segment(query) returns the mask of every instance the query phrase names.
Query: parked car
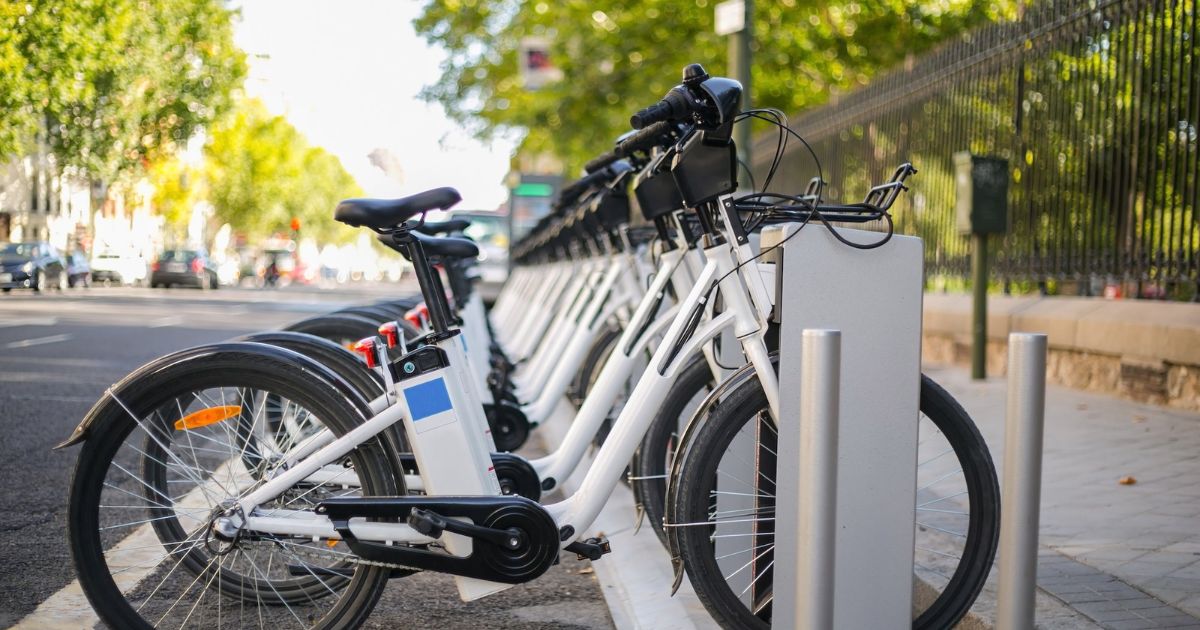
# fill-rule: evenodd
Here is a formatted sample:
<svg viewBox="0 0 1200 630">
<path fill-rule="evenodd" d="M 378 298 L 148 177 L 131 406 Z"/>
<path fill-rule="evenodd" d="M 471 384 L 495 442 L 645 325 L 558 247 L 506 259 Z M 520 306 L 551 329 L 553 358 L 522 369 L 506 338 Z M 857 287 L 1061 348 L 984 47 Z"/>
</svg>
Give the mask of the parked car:
<svg viewBox="0 0 1200 630">
<path fill-rule="evenodd" d="M 74 251 L 65 258 L 67 267 L 68 283 L 70 287 L 86 287 L 90 286 L 91 269 L 86 255 L 79 251 Z"/>
<path fill-rule="evenodd" d="M 7 243 L 0 244 L 0 290 L 6 293 L 15 288 L 29 288 L 36 292 L 45 287 L 50 286 L 63 290 L 69 285 L 69 278 L 65 263 L 59 253 L 50 243 L 43 241 Z"/>
<path fill-rule="evenodd" d="M 508 216 L 492 211 L 450 211 L 449 217 L 468 220 L 471 224 L 465 231 L 465 235 L 478 245 L 480 253 L 477 259 L 478 263 L 479 280 L 477 287 L 481 297 L 487 302 L 493 302 L 507 279 L 509 271 L 508 258 L 509 233 Z"/>
<path fill-rule="evenodd" d="M 146 281 L 148 273 L 145 259 L 132 253 L 124 254 L 111 250 L 98 250 L 93 256 L 91 263 L 91 277 L 93 281 L 129 285 L 140 284 Z"/>
<path fill-rule="evenodd" d="M 193 286 L 205 290 L 218 288 L 219 284 L 217 271 L 213 268 L 205 252 L 201 250 L 178 249 L 165 251 L 152 265 L 150 279 L 150 287 Z"/>
</svg>

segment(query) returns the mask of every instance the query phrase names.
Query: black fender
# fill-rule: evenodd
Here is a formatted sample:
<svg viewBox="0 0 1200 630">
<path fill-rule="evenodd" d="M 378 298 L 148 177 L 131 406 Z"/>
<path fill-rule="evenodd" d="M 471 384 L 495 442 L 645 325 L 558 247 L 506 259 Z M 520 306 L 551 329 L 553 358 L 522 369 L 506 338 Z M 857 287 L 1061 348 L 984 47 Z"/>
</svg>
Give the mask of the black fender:
<svg viewBox="0 0 1200 630">
<path fill-rule="evenodd" d="M 367 367 L 361 358 L 333 341 L 306 333 L 287 331 L 264 331 L 243 336 L 234 340 L 279 346 L 307 356 L 335 370 L 352 384 L 358 386 L 361 392 L 370 400 L 383 394 L 383 381 L 375 371 Z"/>
<path fill-rule="evenodd" d="M 354 385 L 366 400 L 372 400 L 384 394 L 384 384 L 378 374 L 366 366 L 358 357 L 335 342 L 311 334 L 288 331 L 268 331 L 247 335 L 237 340 L 283 347 L 304 355 L 335 371 Z M 401 471 L 403 462 L 398 455 L 409 450 L 403 422 L 398 422 L 381 433 L 388 447 L 388 456 L 394 471 Z M 364 416 L 371 417 L 372 413 L 368 410 Z"/>
<path fill-rule="evenodd" d="M 109 388 L 65 441 L 52 448 L 57 450 L 81 443 L 88 439 L 91 426 L 102 413 L 117 403 L 113 395 L 119 397 L 132 383 L 185 363 L 202 361 L 217 353 L 243 353 L 249 356 L 266 357 L 283 363 L 294 369 L 308 372 L 328 383 L 354 407 L 359 410 L 362 417 L 359 422 L 371 415 L 367 401 L 357 390 L 334 371 L 312 359 L 294 351 L 277 346 L 259 343 L 239 342 L 225 342 L 194 347 L 166 355 L 141 366 Z"/>
</svg>

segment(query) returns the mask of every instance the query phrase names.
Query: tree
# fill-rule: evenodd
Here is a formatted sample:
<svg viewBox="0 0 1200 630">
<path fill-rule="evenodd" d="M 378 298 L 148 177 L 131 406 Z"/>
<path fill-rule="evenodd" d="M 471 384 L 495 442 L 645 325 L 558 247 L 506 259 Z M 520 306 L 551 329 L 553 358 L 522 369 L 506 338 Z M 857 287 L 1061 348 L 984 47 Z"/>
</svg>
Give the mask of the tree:
<svg viewBox="0 0 1200 630">
<path fill-rule="evenodd" d="M 647 0 L 633 4 L 603 0 L 495 0 L 430 0 L 414 25 L 419 34 L 447 51 L 441 80 L 423 90 L 424 98 L 441 104 L 451 118 L 466 125 L 482 138 L 515 129 L 526 133 L 520 150 L 545 151 L 563 158 L 572 168 L 607 149 L 616 136 L 628 129 L 629 114 L 658 100 L 678 79 L 682 66 L 699 61 L 713 74 L 725 73 L 725 42 L 713 33 L 713 8 L 710 1 Z M 915 3 L 905 0 L 815 0 L 800 4 L 795 0 L 757 1 L 755 10 L 754 105 L 780 108 L 789 113 L 824 101 L 832 91 L 852 89 L 878 72 L 982 22 L 1012 17 L 1020 0 L 955 0 Z M 532 36 L 550 40 L 552 62 L 563 71 L 564 80 L 534 91 L 522 86 L 517 59 L 522 40 Z"/>
<path fill-rule="evenodd" d="M 232 12 L 217 0 L 84 0 L 65 2 L 52 0 L 0 1 L 0 88 L 0 156 L 28 148 L 30 138 L 41 135 L 60 166 L 71 167 L 94 178 L 112 181 L 125 173 L 138 172 L 146 163 L 170 153 L 229 106 L 231 93 L 245 75 L 244 55 L 232 42 Z"/>
<path fill-rule="evenodd" d="M 257 238 L 288 230 L 292 219 L 299 218 L 306 234 L 325 240 L 346 240 L 353 237 L 354 232 L 337 228 L 332 220 L 333 209 L 340 199 L 361 195 L 362 191 L 337 158 L 323 149 L 310 146 L 305 138 L 283 117 L 270 114 L 259 101 L 249 100 L 241 103 L 233 113 L 215 127 L 205 148 L 204 176 L 206 191 L 204 196 L 214 205 L 218 222 L 231 224 L 235 230 Z"/>
</svg>

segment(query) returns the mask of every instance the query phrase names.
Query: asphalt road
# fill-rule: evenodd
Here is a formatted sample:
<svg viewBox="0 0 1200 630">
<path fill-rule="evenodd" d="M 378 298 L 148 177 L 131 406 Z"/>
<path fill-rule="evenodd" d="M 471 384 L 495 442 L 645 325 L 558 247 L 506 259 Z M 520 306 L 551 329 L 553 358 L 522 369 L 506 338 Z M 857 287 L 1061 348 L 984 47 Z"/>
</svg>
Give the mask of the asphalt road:
<svg viewBox="0 0 1200 630">
<path fill-rule="evenodd" d="M 143 363 L 172 351 L 272 328 L 347 305 L 369 302 L 412 290 L 412 286 L 320 290 L 292 288 L 282 290 L 224 289 L 213 292 L 155 289 L 96 288 L 34 294 L 15 292 L 0 296 L 0 478 L 3 482 L 0 534 L 0 628 L 15 624 L 75 578 L 66 541 L 66 494 L 78 449 L 50 450 L 65 438 L 107 387 Z M 422 625 L 440 628 L 609 628 L 611 623 L 598 586 L 586 562 L 565 559 L 537 581 L 467 605 L 458 600 L 450 578 L 426 574 L 393 581 L 371 620 L 371 627 L 401 628 Z"/>
</svg>

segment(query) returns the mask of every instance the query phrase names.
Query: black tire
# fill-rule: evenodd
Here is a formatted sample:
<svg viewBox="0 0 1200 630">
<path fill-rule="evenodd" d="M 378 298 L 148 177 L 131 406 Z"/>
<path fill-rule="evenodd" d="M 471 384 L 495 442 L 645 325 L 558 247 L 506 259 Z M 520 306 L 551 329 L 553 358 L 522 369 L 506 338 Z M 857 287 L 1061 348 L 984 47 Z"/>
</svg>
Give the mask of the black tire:
<svg viewBox="0 0 1200 630">
<path fill-rule="evenodd" d="M 312 335 L 290 331 L 270 331 L 255 333 L 239 338 L 240 341 L 263 343 L 285 348 L 307 356 L 328 367 L 349 383 L 368 401 L 372 400 L 384 394 L 382 380 L 377 373 L 367 368 L 362 360 L 352 352 L 330 340 Z"/>
<path fill-rule="evenodd" d="M 932 380 L 922 376 L 920 410 L 950 443 L 961 470 L 970 509 L 962 552 L 950 579 L 936 599 L 913 621 L 913 628 L 930 629 L 950 628 L 966 614 L 986 580 L 995 556 L 999 526 L 999 489 L 989 451 L 973 422 L 957 402 Z M 766 418 L 767 402 L 757 379 L 750 378 L 733 389 L 702 421 L 680 455 L 678 486 L 670 492 L 676 502 L 669 515 L 675 524 L 709 522 L 717 471 L 727 447 L 748 423 L 755 423 L 753 428 L 772 427 Z M 724 628 L 770 628 L 770 563 L 759 572 L 751 568 L 751 583 L 759 588 L 751 592 L 751 601 L 760 612 L 756 616 L 730 587 L 719 564 L 713 537 L 715 526 L 673 526 L 669 534 L 673 549 L 680 553 L 695 591 L 706 608 Z M 746 551 L 762 562 L 773 546 L 773 524 L 764 519 Z M 767 473 L 758 461 L 757 475 L 750 473 L 757 483 L 771 486 L 756 496 L 773 497 L 774 472 Z M 755 517 L 758 505 L 749 514 L 737 513 L 737 518 Z M 760 431 L 759 436 L 772 436 L 773 431 Z M 919 518 L 918 533 L 925 531 Z M 762 539 L 769 542 L 756 546 Z"/>
<path fill-rule="evenodd" d="M 345 347 L 352 345 L 359 340 L 369 336 L 374 336 L 378 334 L 378 323 L 372 320 L 358 315 L 342 314 L 331 314 L 306 319 L 288 326 L 284 330 L 307 333 L 333 341 Z"/>
<path fill-rule="evenodd" d="M 656 413 L 655 417 L 631 463 L 632 480 L 630 484 L 644 515 L 663 544 L 667 543 L 663 522 L 667 489 L 666 475 L 670 469 L 679 439 L 682 426 L 691 420 L 691 416 L 716 385 L 711 368 L 703 356 L 697 356 L 682 370 Z"/>
<path fill-rule="evenodd" d="M 581 405 L 591 390 L 606 360 L 610 356 L 622 334 L 622 330 L 614 324 L 608 324 L 589 349 L 581 368 L 575 376 L 568 390 L 568 395 L 576 406 Z"/>
<path fill-rule="evenodd" d="M 172 430 L 172 417 L 160 411 L 214 388 L 252 388 L 287 398 L 322 420 L 337 435 L 343 435 L 362 421 L 357 409 L 330 384 L 278 360 L 245 352 L 218 351 L 198 359 L 176 363 L 117 384 L 114 396 L 103 398 L 91 412 L 96 417 L 73 474 L 68 510 L 69 540 L 80 582 L 95 611 L 108 626 L 118 628 L 147 628 L 168 623 L 172 626 L 187 624 L 202 601 L 219 602 L 216 619 L 197 614 L 194 624 L 205 627 L 218 623 L 238 628 L 259 619 L 259 625 L 305 619 L 315 628 L 357 627 L 365 621 L 386 586 L 388 570 L 359 564 L 349 577 L 273 578 L 253 567 L 266 579 L 252 579 L 222 566 L 225 558 L 244 551 L 242 545 L 265 543 L 266 550 L 283 546 L 249 537 L 223 554 L 213 551 L 201 534 L 187 535 L 176 509 L 188 514 L 182 503 L 162 504 L 174 492 L 165 491 L 171 438 L 183 449 L 183 430 Z M 129 486 L 118 494 L 126 504 L 141 500 L 160 542 L 175 550 L 164 555 L 138 586 L 125 595 L 112 577 L 124 569 L 110 570 L 105 543 L 113 543 L 111 553 L 121 551 L 115 544 L 129 529 L 113 532 L 114 527 L 136 527 L 143 519 L 113 527 L 100 508 L 135 508 L 131 505 L 107 505 L 121 485 Z M 364 495 L 388 496 L 401 492 L 402 484 L 385 461 L 380 443 L 372 440 L 349 454 L 348 460 L 359 477 Z M 176 598 L 165 613 L 155 597 Z M 323 612 L 303 608 L 321 602 L 330 604 Z M 114 471 L 120 471 L 137 483 L 122 482 Z M 132 456 L 134 469 L 118 463 Z M 179 595 L 173 595 L 179 584 L 188 584 Z M 135 478 L 130 470 L 141 470 L 143 478 Z M 197 541 L 182 551 L 181 542 Z M 174 613 L 175 624 L 163 620 Z M 212 559 L 201 565 L 206 551 Z M 194 532 L 208 531 L 202 524 Z M 242 614 L 230 612 L 238 605 Z"/>
<path fill-rule="evenodd" d="M 377 322 L 382 323 L 403 318 L 403 313 L 398 314 L 392 309 L 382 306 L 371 306 L 357 306 L 341 309 L 332 313 L 336 315 L 345 314 L 360 316 Z"/>
</svg>

